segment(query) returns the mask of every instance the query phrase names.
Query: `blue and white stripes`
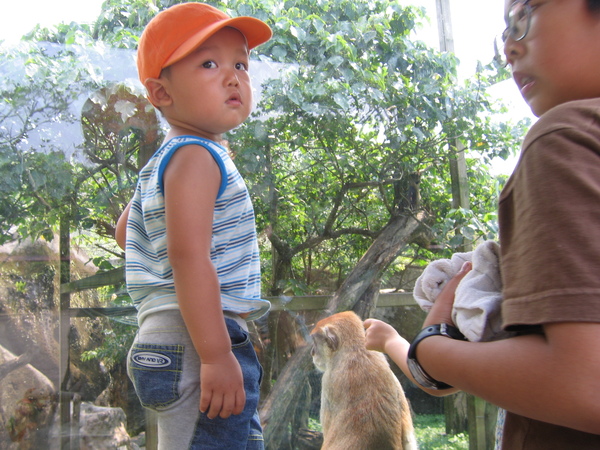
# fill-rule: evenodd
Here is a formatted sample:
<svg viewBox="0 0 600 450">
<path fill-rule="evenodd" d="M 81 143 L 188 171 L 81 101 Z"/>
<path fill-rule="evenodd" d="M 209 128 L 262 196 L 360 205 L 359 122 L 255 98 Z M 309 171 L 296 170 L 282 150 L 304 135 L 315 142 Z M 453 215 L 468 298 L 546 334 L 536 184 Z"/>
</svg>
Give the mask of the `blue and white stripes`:
<svg viewBox="0 0 600 450">
<path fill-rule="evenodd" d="M 175 151 L 184 145 L 197 144 L 200 151 L 208 150 L 220 167 L 222 179 L 214 210 L 211 259 L 216 269 L 221 287 L 221 301 L 223 310 L 250 314 L 249 319 L 256 319 L 268 311 L 271 303 L 260 298 L 261 289 L 260 265 L 253 207 L 245 184 L 235 165 L 224 148 L 212 141 L 192 136 L 182 136 L 170 140 L 157 151 L 140 173 L 127 224 L 126 261 L 126 275 L 128 290 L 138 310 L 138 320 L 140 324 L 148 313 L 178 308 L 171 266 L 167 256 L 167 249 L 163 178 L 164 170 Z"/>
</svg>

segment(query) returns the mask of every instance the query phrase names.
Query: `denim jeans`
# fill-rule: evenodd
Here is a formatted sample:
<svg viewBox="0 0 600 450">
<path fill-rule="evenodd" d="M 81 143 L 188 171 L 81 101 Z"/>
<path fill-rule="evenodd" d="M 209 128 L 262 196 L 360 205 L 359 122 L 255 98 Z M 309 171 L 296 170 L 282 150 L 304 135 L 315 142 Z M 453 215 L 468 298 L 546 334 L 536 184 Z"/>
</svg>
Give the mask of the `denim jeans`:
<svg viewBox="0 0 600 450">
<path fill-rule="evenodd" d="M 142 405 L 157 413 L 159 449 L 168 450 L 191 449 L 225 449 L 229 450 L 246 449 L 259 450 L 265 448 L 257 410 L 259 398 L 262 370 L 242 319 L 234 320 L 226 315 L 225 322 L 231 339 L 232 349 L 242 368 L 246 398 L 245 410 L 240 414 L 224 419 L 220 418 L 210 419 L 199 411 L 200 385 L 200 362 L 184 324 L 179 311 L 166 311 L 150 315 L 143 322 L 129 353 L 128 362 L 128 371 Z"/>
</svg>

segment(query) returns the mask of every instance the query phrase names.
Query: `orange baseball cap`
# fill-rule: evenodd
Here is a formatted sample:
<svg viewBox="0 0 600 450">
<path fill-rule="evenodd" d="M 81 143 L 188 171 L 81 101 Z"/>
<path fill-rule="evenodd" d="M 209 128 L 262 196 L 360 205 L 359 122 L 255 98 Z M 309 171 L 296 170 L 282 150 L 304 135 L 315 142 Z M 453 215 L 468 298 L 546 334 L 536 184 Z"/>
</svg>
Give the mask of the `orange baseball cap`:
<svg viewBox="0 0 600 450">
<path fill-rule="evenodd" d="M 150 21 L 143 32 L 138 45 L 137 60 L 139 79 L 143 84 L 149 78 L 158 78 L 163 68 L 167 67 L 184 58 L 216 32 L 225 27 L 232 27 L 238 30 L 245 36 L 249 50 L 269 40 L 272 36 L 272 32 L 269 26 L 260 20 L 252 17 L 238 17 L 232 18 L 223 12 L 207 4 L 190 2 L 175 5 L 161 12 Z"/>
</svg>

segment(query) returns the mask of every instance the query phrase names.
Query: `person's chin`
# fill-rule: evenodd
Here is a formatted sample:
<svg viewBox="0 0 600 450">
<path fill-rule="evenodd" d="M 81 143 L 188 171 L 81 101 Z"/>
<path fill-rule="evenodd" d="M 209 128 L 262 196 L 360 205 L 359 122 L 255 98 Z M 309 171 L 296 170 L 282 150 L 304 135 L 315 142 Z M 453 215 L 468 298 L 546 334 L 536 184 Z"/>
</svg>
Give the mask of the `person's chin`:
<svg viewBox="0 0 600 450">
<path fill-rule="evenodd" d="M 529 99 L 525 99 L 531 110 L 533 114 L 537 117 L 539 117 L 546 112 L 552 107 L 545 103 L 546 102 L 542 102 L 538 101 L 535 97 Z"/>
</svg>

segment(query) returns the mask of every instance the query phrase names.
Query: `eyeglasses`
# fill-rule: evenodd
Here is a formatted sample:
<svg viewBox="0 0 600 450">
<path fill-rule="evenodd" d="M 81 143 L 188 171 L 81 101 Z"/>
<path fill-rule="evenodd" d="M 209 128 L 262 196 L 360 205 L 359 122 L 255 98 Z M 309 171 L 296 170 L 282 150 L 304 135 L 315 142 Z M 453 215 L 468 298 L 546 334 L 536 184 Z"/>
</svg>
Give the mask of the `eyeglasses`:
<svg viewBox="0 0 600 450">
<path fill-rule="evenodd" d="M 530 0 L 517 0 L 509 7 L 507 18 L 507 27 L 502 34 L 502 41 L 505 43 L 509 37 L 516 41 L 520 41 L 526 37 L 530 27 L 531 17 L 533 8 L 529 5 Z"/>
</svg>

